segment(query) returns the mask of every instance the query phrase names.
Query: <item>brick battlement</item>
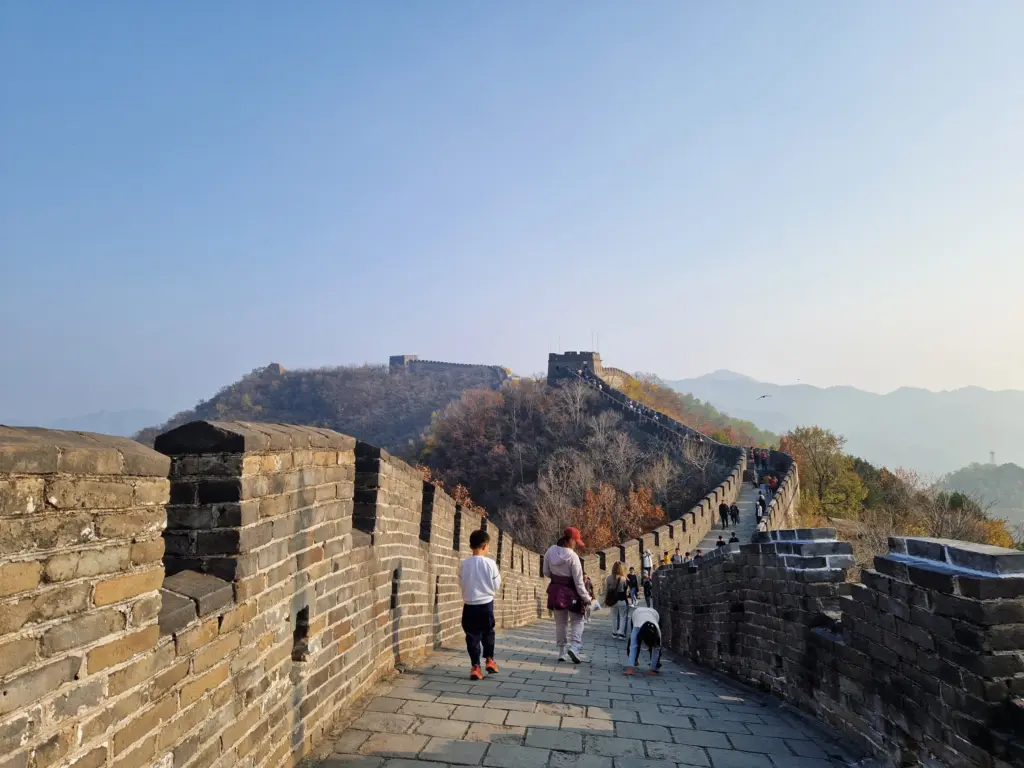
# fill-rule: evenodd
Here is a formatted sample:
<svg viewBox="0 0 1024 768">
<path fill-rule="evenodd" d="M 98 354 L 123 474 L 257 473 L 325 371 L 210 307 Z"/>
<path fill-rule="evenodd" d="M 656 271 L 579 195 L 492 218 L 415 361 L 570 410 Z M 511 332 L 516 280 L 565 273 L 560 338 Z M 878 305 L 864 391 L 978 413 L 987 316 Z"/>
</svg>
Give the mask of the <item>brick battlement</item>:
<svg viewBox="0 0 1024 768">
<path fill-rule="evenodd" d="M 421 360 L 415 355 L 397 355 L 389 357 L 389 373 L 400 373 L 404 372 L 417 374 L 428 373 L 459 373 L 473 371 L 494 377 L 494 383 L 499 386 L 509 378 L 509 372 L 501 366 L 449 362 L 429 360 Z"/>
<path fill-rule="evenodd" d="M 192 422 L 157 438 L 157 453 L 127 439 L 44 430 L 0 428 L 0 764 L 3 768 L 172 766 L 182 768 L 235 764 L 273 767 L 293 764 L 320 742 L 347 706 L 389 671 L 461 636 L 457 568 L 472 531 L 486 524 L 504 577 L 495 612 L 499 627 L 523 625 L 541 616 L 546 585 L 540 578 L 540 556 L 517 545 L 512 536 L 465 510 L 411 467 L 381 450 L 328 430 L 272 424 Z"/>
<path fill-rule="evenodd" d="M 1024 688 L 1024 552 L 928 538 L 892 538 L 889 554 L 875 558 L 875 569 L 863 571 L 860 583 L 846 582 L 846 570 L 854 565 L 851 544 L 835 540 L 834 529 L 776 530 L 758 535 L 755 543 L 730 547 L 694 567 L 676 566 L 656 573 L 656 597 L 666 644 L 697 662 L 751 683 L 811 712 L 868 751 L 895 764 L 989 767 L 1024 765 L 1019 698 Z"/>
</svg>

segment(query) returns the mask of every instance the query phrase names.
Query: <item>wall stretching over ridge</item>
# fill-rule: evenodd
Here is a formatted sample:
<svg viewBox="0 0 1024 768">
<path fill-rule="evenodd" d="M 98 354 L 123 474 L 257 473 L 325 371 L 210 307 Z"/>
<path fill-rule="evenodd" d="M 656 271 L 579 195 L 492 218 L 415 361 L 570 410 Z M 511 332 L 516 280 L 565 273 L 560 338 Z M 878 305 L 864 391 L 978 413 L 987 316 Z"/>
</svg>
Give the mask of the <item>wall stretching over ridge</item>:
<svg viewBox="0 0 1024 768">
<path fill-rule="evenodd" d="M 891 538 L 889 554 L 875 559 L 875 569 L 862 572 L 861 583 L 846 583 L 846 570 L 854 565 L 851 545 L 835 540 L 833 529 L 800 529 L 758 534 L 758 542 L 710 554 L 700 568 L 674 567 L 657 571 L 655 595 L 666 645 L 697 662 L 756 685 L 812 713 L 892 765 L 941 765 L 959 768 L 1005 768 L 1024 764 L 1024 552 L 935 539 Z"/>
<path fill-rule="evenodd" d="M 328 430 L 268 424 L 191 422 L 157 438 L 163 456 L 127 439 L 44 430 L 0 428 L 0 768 L 121 768 L 291 765 L 307 753 L 351 702 L 389 670 L 461 635 L 457 562 L 467 554 L 469 533 L 485 524 L 504 580 L 495 615 L 501 627 L 527 623 L 543 613 L 545 595 L 538 554 L 519 547 L 508 533 L 464 511 L 410 467 L 377 448 Z"/>
<path fill-rule="evenodd" d="M 463 373 L 471 371 L 487 375 L 493 378 L 493 382 L 496 387 L 500 387 L 509 377 L 509 372 L 502 366 L 444 362 L 431 360 L 421 360 L 415 355 L 394 355 L 389 357 L 389 372 L 393 374 L 398 373 L 411 373 L 415 374 L 434 373 Z"/>
<path fill-rule="evenodd" d="M 560 355 L 552 353 L 549 357 L 549 383 L 556 385 L 567 382 L 578 381 L 596 390 L 605 403 L 618 410 L 638 428 L 659 439 L 671 440 L 685 438 L 700 440 L 712 447 L 718 461 L 725 469 L 719 484 L 691 509 L 677 516 L 666 525 L 614 547 L 583 557 L 584 568 L 591 577 L 598 592 L 604 594 L 604 581 L 616 561 L 621 561 L 641 572 L 641 552 L 649 550 L 657 557 L 666 551 L 672 554 L 677 546 L 684 551 L 694 551 L 711 529 L 718 518 L 718 507 L 721 502 L 731 503 L 739 497 L 746 472 L 747 453 L 744 449 L 720 443 L 663 414 L 657 414 L 613 387 L 602 375 L 610 369 L 602 365 L 598 354 L 587 352 L 568 352 Z M 790 505 L 799 492 L 794 463 L 789 456 L 779 454 L 789 460 L 789 471 L 785 474 L 786 496 L 781 502 L 775 520 L 784 518 L 783 505 Z"/>
<path fill-rule="evenodd" d="M 769 530 L 777 530 L 799 527 L 799 479 L 797 465 L 793 457 L 780 451 L 772 449 L 769 453 L 769 472 L 779 478 L 779 485 L 766 510 L 767 526 Z M 745 472 L 744 479 L 751 482 L 755 480 L 756 470 L 752 468 Z M 752 459 L 747 466 L 753 467 Z"/>
</svg>

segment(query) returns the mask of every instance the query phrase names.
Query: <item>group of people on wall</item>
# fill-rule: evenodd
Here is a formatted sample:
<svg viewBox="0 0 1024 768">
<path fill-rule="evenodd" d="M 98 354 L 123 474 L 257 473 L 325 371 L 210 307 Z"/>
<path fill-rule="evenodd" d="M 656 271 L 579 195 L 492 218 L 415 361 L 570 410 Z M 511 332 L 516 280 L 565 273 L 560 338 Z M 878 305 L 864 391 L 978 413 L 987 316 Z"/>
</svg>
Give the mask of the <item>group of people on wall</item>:
<svg viewBox="0 0 1024 768">
<path fill-rule="evenodd" d="M 625 675 L 634 675 L 641 646 L 651 651 L 649 674 L 657 674 L 660 665 L 661 632 L 659 615 L 653 606 L 655 569 L 659 567 L 688 564 L 697 568 L 705 558 L 701 550 L 683 553 L 678 545 L 672 555 L 666 549 L 656 565 L 653 552 L 642 551 L 640 575 L 621 561 L 614 563 L 604 585 L 604 604 L 612 613 L 614 639 L 627 639 Z M 558 662 L 585 663 L 582 647 L 585 625 L 602 606 L 597 600 L 593 583 L 585 572 L 577 550 L 585 547 L 580 532 L 576 527 L 567 527 L 557 541 L 543 554 L 542 575 L 548 579 L 547 606 L 554 618 Z M 460 578 L 464 601 L 462 624 L 471 661 L 471 679 L 483 679 L 483 670 L 490 674 L 498 673 L 494 646 L 495 642 L 493 600 L 501 585 L 500 571 L 493 560 L 487 557 L 489 538 L 485 531 L 475 531 L 470 538 L 472 555 L 461 563 Z M 703 440 L 702 435 L 667 418 L 662 420 L 661 414 L 611 389 L 586 367 L 575 371 L 580 379 L 615 400 L 631 414 L 658 422 L 664 427 Z M 760 529 L 766 523 L 764 516 L 775 486 L 768 485 L 758 497 L 756 512 Z M 723 530 L 730 521 L 735 525 L 739 522 L 739 506 L 722 504 L 719 509 Z M 758 470 L 769 468 L 770 455 L 767 450 L 750 448 L 750 457 Z M 740 542 L 735 530 L 727 541 L 719 535 L 716 548 Z M 644 604 L 639 604 L 642 591 Z"/>
<path fill-rule="evenodd" d="M 584 627 L 594 611 L 601 609 L 592 583 L 585 573 L 577 550 L 585 546 L 580 531 L 573 527 L 567 527 L 556 543 L 544 553 L 542 564 L 543 575 L 548 579 L 547 606 L 554 616 L 558 661 L 580 664 L 586 661 L 582 651 Z M 489 535 L 485 530 L 472 532 L 469 544 L 473 553 L 460 564 L 459 578 L 464 604 L 461 622 L 471 663 L 470 679 L 481 681 L 486 674 L 497 674 L 494 600 L 501 588 L 501 575 L 497 563 L 489 556 Z M 605 587 L 605 604 L 614 611 L 615 625 L 613 635 L 618 639 L 628 638 L 626 674 L 634 674 L 640 648 L 644 646 L 651 650 L 650 674 L 656 674 L 660 666 L 661 637 L 658 612 L 651 606 L 652 592 L 651 571 L 644 567 L 641 581 L 634 573 L 627 575 L 623 563 L 616 563 Z M 644 591 L 646 605 L 640 606 L 638 602 L 641 587 Z"/>
<path fill-rule="evenodd" d="M 601 610 L 601 604 L 597 601 L 593 584 L 585 572 L 577 550 L 584 546 L 579 529 L 570 527 L 565 529 L 559 540 L 546 551 L 543 558 L 543 573 L 549 580 L 547 604 L 555 619 L 555 642 L 558 649 L 558 661 L 570 661 L 577 664 L 586 661 L 581 651 L 585 626 L 595 610 Z M 625 563 L 616 562 L 606 580 L 604 605 L 612 611 L 613 635 L 616 639 L 628 639 L 626 675 L 634 674 L 640 648 L 646 646 L 652 651 L 650 674 L 656 674 L 660 666 L 661 633 L 658 612 L 652 607 L 653 593 L 652 567 L 643 567 L 640 576 L 631 567 L 627 575 Z M 642 589 L 645 605 L 638 605 Z M 650 552 L 645 562 L 650 563 Z"/>
</svg>

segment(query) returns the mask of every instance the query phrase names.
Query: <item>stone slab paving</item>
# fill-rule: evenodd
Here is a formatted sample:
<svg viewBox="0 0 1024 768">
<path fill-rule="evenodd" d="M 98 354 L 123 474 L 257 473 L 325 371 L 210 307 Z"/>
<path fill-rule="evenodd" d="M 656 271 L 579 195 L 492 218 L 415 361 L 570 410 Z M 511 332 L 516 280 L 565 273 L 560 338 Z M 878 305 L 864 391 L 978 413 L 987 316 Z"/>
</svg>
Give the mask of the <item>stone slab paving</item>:
<svg viewBox="0 0 1024 768">
<path fill-rule="evenodd" d="M 749 483 L 744 482 L 741 486 L 740 495 L 736 502 L 740 512 L 739 524 L 734 527 L 731 523 L 723 532 L 718 517 L 718 510 L 714 509 L 715 521 L 711 529 L 697 547 L 705 554 L 714 550 L 719 536 L 723 536 L 727 542 L 730 537 L 731 532 L 735 530 L 742 544 L 748 544 L 757 528 L 756 519 L 756 502 L 758 495 L 758 490 Z"/>
<path fill-rule="evenodd" d="M 382 683 L 349 714 L 347 725 L 305 762 L 305 768 L 437 768 L 478 765 L 506 768 L 829 768 L 852 765 L 858 756 L 817 723 L 780 708 L 777 702 L 667 656 L 660 676 L 624 677 L 625 643 L 613 640 L 607 611 L 587 626 L 583 645 L 589 661 L 579 665 L 557 662 L 553 623 L 549 620 L 498 634 L 499 673 L 479 682 L 468 680 L 468 659 L 464 649 L 445 649 L 431 655 L 422 665 Z"/>
</svg>

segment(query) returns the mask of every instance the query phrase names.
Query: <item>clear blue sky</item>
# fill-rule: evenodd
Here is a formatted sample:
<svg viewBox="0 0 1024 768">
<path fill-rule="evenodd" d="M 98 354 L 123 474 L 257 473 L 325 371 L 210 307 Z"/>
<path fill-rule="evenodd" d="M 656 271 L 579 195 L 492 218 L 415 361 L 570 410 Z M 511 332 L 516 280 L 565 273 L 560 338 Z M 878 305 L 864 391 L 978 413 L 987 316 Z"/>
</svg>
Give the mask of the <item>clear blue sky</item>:
<svg viewBox="0 0 1024 768">
<path fill-rule="evenodd" d="M 898 386 L 1024 388 L 1024 52 L 1024 5 L 1019 2 L 840 2 L 348 3 L 347 2 L 3 3 L 0 18 L 0 417 L 29 422 L 105 408 L 182 408 L 270 360 L 297 367 L 385 360 L 391 354 L 508 365 L 521 374 L 541 370 L 550 349 L 588 347 L 595 329 L 607 363 L 677 379 L 724 367 L 776 382 L 847 383 L 882 392 Z"/>
</svg>

